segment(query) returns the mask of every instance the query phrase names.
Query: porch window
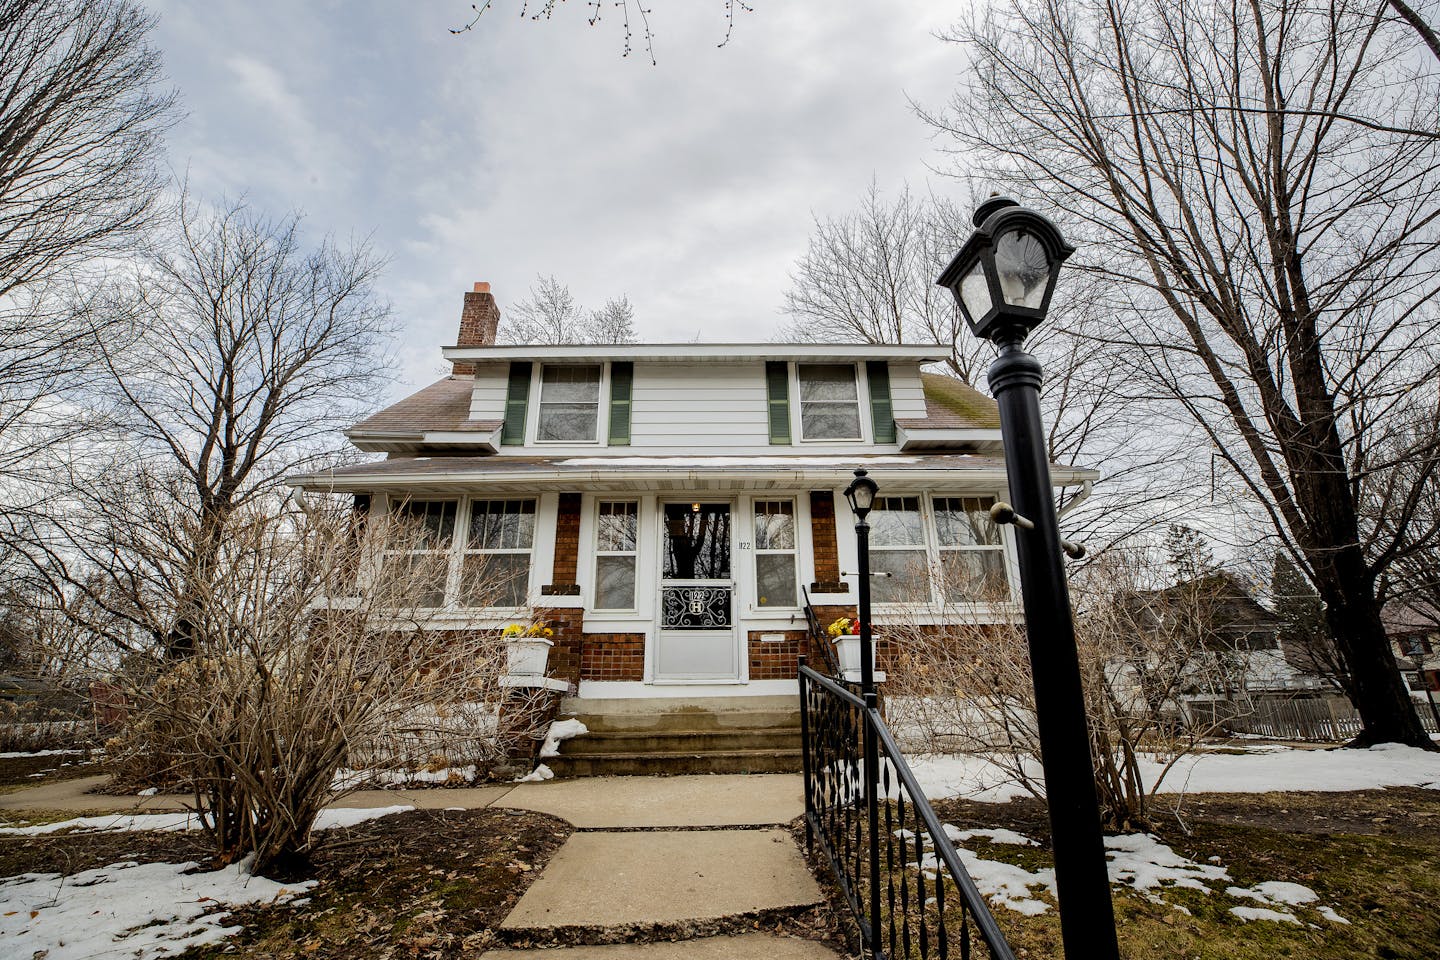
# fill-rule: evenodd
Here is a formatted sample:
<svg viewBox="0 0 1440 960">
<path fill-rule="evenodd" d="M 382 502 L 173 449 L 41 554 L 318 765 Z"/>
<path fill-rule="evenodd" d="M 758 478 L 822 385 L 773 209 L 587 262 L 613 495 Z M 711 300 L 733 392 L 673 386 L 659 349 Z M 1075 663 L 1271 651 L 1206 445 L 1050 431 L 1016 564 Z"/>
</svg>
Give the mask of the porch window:
<svg viewBox="0 0 1440 960">
<path fill-rule="evenodd" d="M 757 606 L 792 607 L 798 606 L 796 584 L 796 545 L 794 503 L 789 500 L 756 501 L 754 505 L 754 544 Z"/>
<path fill-rule="evenodd" d="M 536 439 L 542 442 L 557 442 L 570 441 L 593 442 L 597 440 L 601 371 L 600 365 L 550 365 L 543 367 Z"/>
<path fill-rule="evenodd" d="M 635 608 L 635 595 L 638 531 L 638 504 L 633 501 L 602 501 L 597 506 L 597 535 L 594 610 L 629 610 Z"/>
<path fill-rule="evenodd" d="M 518 607 L 526 603 L 535 525 L 535 501 L 531 499 L 471 500 L 469 529 L 462 560 L 460 592 L 462 605 L 469 607 Z"/>
<path fill-rule="evenodd" d="M 391 508 L 398 528 L 398 549 L 387 552 L 385 563 L 389 574 L 398 577 L 413 578 L 416 592 L 414 601 L 419 608 L 432 608 L 442 606 L 445 598 L 458 506 L 456 500 L 406 500 Z"/>
<path fill-rule="evenodd" d="M 872 581 L 872 598 L 877 603 L 928 601 L 930 597 L 927 550 L 919 498 L 915 496 L 880 496 L 875 498 L 870 516 L 870 565 L 872 573 L 890 575 L 874 577 Z"/>
<path fill-rule="evenodd" d="M 1010 594 L 1005 570 L 1004 549 L 1000 531 L 990 518 L 989 511 L 994 499 L 986 497 L 934 497 L 934 513 L 944 599 L 951 601 L 1005 600 Z"/>
<path fill-rule="evenodd" d="M 860 412 L 855 369 L 853 364 L 797 364 L 801 413 L 801 437 L 807 440 L 861 440 Z"/>
</svg>

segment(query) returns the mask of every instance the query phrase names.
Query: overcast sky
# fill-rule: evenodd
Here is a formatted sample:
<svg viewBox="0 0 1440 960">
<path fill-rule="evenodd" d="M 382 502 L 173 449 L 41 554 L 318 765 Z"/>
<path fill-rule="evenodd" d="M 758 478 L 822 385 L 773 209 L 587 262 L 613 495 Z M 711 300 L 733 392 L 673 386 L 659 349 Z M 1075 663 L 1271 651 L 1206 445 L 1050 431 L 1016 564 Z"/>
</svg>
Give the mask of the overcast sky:
<svg viewBox="0 0 1440 960">
<path fill-rule="evenodd" d="M 639 50 L 626 60 L 618 15 L 591 29 L 581 0 L 563 3 L 549 24 L 522 21 L 517 0 L 502 0 L 466 35 L 448 33 L 471 15 L 463 0 L 338 2 L 150 0 L 160 17 L 158 39 L 188 115 L 169 137 L 172 162 L 206 196 L 246 194 L 266 212 L 302 209 L 312 233 L 369 237 L 390 259 L 383 286 L 401 324 L 399 396 L 444 371 L 438 347 L 454 341 L 463 291 L 476 280 L 489 280 L 502 306 L 524 297 L 537 274 L 555 274 L 587 306 L 628 294 L 642 340 L 768 340 L 774 336 L 790 271 L 811 233 L 813 218 L 851 209 L 873 176 L 888 193 L 904 182 L 956 194 L 959 187 L 928 170 L 942 160 L 908 100 L 937 105 L 950 92 L 962 67 L 959 50 L 933 37 L 956 15 L 957 5 L 921 1 L 754 0 L 725 49 L 723 4 L 661 0 L 652 14 L 658 67 Z"/>
</svg>

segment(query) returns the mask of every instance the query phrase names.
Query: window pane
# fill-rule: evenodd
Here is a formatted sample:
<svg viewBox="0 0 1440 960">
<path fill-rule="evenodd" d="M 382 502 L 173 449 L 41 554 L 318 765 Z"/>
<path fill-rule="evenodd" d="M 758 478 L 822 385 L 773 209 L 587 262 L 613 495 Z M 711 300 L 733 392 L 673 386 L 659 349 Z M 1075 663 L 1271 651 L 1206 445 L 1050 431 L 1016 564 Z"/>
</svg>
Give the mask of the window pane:
<svg viewBox="0 0 1440 960">
<path fill-rule="evenodd" d="M 543 371 L 541 403 L 597 403 L 599 396 L 600 370 L 599 366 L 573 365 L 546 366 Z"/>
<path fill-rule="evenodd" d="M 800 397 L 802 401 L 849 401 L 853 404 L 858 398 L 855 376 L 855 367 L 850 364 L 800 364 L 797 370 L 800 383 Z"/>
<path fill-rule="evenodd" d="M 789 501 L 772 501 L 755 503 L 755 550 L 795 550 L 795 536 L 793 510 L 793 504 Z"/>
<path fill-rule="evenodd" d="M 386 556 L 383 570 L 381 575 L 385 582 L 379 587 L 400 605 L 413 604 L 419 608 L 435 608 L 443 605 L 449 566 L 449 555 L 445 553 L 391 554 Z"/>
<path fill-rule="evenodd" d="M 598 420 L 597 407 L 593 404 L 581 404 L 543 403 L 540 408 L 536 439 L 544 441 L 571 440 L 595 440 Z"/>
<path fill-rule="evenodd" d="M 854 439 L 860 436 L 859 412 L 857 403 L 802 402 L 802 434 L 807 439 Z"/>
<path fill-rule="evenodd" d="M 468 554 L 464 557 L 461 579 L 461 604 L 468 607 L 511 607 L 524 605 L 528 592 L 529 554 Z"/>
<path fill-rule="evenodd" d="M 528 549 L 533 545 L 535 502 L 531 500 L 477 500 L 472 502 L 468 548 L 472 550 L 481 549 Z"/>
<path fill-rule="evenodd" d="M 965 497 L 961 498 L 935 498 L 935 515 L 938 541 L 941 546 L 999 545 L 1001 541 L 999 529 L 990 518 L 989 510 L 994 498 Z"/>
<path fill-rule="evenodd" d="M 596 559 L 595 609 L 631 609 L 635 607 L 635 556 L 603 556 Z"/>
<path fill-rule="evenodd" d="M 925 550 L 885 550 L 872 552 L 870 556 L 872 573 L 891 573 L 889 577 L 872 577 L 872 597 L 875 602 L 929 601 L 930 594 Z"/>
<path fill-rule="evenodd" d="M 957 550 L 942 552 L 942 566 L 946 599 L 953 601 L 1001 601 L 1009 599 L 1009 587 L 1004 568 L 1004 553 L 998 550 Z"/>
<path fill-rule="evenodd" d="M 760 554 L 756 558 L 757 592 L 758 606 L 797 606 L 794 554 Z"/>
<path fill-rule="evenodd" d="M 664 510 L 666 532 L 663 577 L 667 579 L 728 579 L 730 575 L 730 509 L 728 504 L 700 504 L 696 511 L 691 504 L 666 504 Z"/>
<path fill-rule="evenodd" d="M 414 538 L 417 548 L 440 548 L 448 545 L 453 538 L 458 501 L 415 501 L 411 500 L 397 505 L 395 509 L 396 516 L 406 536 Z"/>
<path fill-rule="evenodd" d="M 637 505 L 633 502 L 600 502 L 598 512 L 598 531 L 597 546 L 601 552 L 627 552 L 636 550 L 638 516 Z"/>
<path fill-rule="evenodd" d="M 906 545 L 920 545 L 924 543 L 918 497 L 876 497 L 868 518 L 871 526 L 870 543 L 875 546 Z"/>
</svg>

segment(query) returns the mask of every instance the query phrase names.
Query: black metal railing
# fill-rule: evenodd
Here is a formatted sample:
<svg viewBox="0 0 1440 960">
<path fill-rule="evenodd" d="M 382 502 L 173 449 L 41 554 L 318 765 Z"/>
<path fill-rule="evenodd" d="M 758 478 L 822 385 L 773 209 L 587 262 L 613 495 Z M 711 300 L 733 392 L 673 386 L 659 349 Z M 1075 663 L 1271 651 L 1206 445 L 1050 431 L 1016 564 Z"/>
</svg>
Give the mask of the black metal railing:
<svg viewBox="0 0 1440 960">
<path fill-rule="evenodd" d="M 865 958 L 901 960 L 957 957 L 968 960 L 976 949 L 995 960 L 1013 960 L 1014 955 L 877 709 L 874 693 L 865 698 L 809 667 L 801 657 L 799 669 L 807 852 L 813 854 L 817 845 L 830 864 L 838 886 L 859 927 Z M 872 798 L 867 772 L 874 770 Z"/>
<path fill-rule="evenodd" d="M 801 586 L 805 603 L 804 608 L 809 634 L 809 646 L 812 651 L 818 651 L 819 657 L 818 662 L 823 664 L 825 672 L 832 677 L 840 677 L 839 665 L 828 634 L 812 604 L 807 588 Z"/>
</svg>

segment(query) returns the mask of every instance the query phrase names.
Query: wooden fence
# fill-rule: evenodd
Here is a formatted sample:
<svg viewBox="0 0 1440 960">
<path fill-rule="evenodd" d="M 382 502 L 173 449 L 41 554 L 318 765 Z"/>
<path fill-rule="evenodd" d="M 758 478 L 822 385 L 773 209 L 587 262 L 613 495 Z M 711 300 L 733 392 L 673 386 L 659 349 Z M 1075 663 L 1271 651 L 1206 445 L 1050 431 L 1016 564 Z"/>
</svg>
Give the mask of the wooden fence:
<svg viewBox="0 0 1440 960">
<path fill-rule="evenodd" d="M 1244 710 L 1222 721 L 1221 727 L 1229 732 L 1255 735 L 1282 740 L 1345 741 L 1357 736 L 1362 728 L 1359 714 L 1346 699 L 1335 697 L 1255 700 Z M 1430 733 L 1440 732 L 1427 704 L 1417 704 L 1417 711 L 1423 727 Z"/>
</svg>

